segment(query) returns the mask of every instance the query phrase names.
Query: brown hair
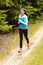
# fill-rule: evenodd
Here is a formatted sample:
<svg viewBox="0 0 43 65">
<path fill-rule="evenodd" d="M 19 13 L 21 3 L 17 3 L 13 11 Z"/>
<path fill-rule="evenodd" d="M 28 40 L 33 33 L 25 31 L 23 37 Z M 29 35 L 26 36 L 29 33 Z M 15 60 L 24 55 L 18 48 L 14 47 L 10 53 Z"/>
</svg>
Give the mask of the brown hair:
<svg viewBox="0 0 43 65">
<path fill-rule="evenodd" d="M 25 13 L 24 14 L 28 16 L 27 11 L 25 8 L 21 8 L 20 10 L 24 10 Z"/>
</svg>

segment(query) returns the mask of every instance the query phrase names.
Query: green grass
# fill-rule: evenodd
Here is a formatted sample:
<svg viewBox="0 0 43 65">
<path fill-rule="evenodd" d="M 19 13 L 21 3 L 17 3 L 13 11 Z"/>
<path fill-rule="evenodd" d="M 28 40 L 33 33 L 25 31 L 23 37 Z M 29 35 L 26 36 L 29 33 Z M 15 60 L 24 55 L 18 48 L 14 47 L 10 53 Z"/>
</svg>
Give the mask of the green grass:
<svg viewBox="0 0 43 65">
<path fill-rule="evenodd" d="M 30 37 L 32 37 L 39 28 L 43 23 L 42 23 L 38 22 L 40 23 L 30 24 L 28 28 L 29 36 Z"/>
<path fill-rule="evenodd" d="M 9 43 L 8 47 L 4 52 L 0 53 L 0 60 L 5 58 L 9 53 L 11 50 L 17 48 L 19 45 L 19 38 L 18 34 L 14 34 L 13 32 L 14 36 L 16 36 L 13 43 Z M 29 24 L 28 30 L 29 34 L 28 38 L 29 36 L 29 38 L 32 37 L 41 25 L 41 23 L 38 23 L 34 24 Z M 25 43 L 25 41 L 22 42 Z M 24 38 L 24 40 L 25 40 L 25 39 Z"/>
<path fill-rule="evenodd" d="M 26 59 L 22 62 L 24 63 L 19 65 L 43 65 L 43 37 L 42 39 L 39 43 L 33 50 L 27 58 L 24 58 Z"/>
</svg>

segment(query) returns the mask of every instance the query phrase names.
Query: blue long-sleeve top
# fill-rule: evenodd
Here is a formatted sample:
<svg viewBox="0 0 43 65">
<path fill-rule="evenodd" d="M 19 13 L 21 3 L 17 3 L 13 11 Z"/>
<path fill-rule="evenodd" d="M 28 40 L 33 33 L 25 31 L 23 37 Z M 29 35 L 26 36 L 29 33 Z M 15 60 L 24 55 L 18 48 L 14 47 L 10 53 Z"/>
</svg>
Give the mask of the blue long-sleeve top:
<svg viewBox="0 0 43 65">
<path fill-rule="evenodd" d="M 20 21 L 19 27 L 20 29 L 24 29 L 28 28 L 28 18 L 25 14 L 23 15 L 20 14 L 19 17 L 19 23 Z"/>
</svg>

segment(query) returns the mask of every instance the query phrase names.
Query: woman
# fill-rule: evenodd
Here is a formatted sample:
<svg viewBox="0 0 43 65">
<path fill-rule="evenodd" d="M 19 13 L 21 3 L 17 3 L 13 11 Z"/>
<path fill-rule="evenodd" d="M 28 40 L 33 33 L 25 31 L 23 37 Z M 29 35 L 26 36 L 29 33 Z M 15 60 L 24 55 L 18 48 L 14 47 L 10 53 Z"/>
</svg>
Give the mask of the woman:
<svg viewBox="0 0 43 65">
<path fill-rule="evenodd" d="M 22 47 L 23 35 L 23 33 L 27 42 L 27 46 L 29 50 L 30 48 L 30 46 L 28 36 L 28 17 L 25 9 L 23 8 L 20 9 L 19 21 L 18 22 L 19 26 L 19 30 L 20 42 L 20 48 L 18 52 L 21 53 L 22 51 Z"/>
</svg>

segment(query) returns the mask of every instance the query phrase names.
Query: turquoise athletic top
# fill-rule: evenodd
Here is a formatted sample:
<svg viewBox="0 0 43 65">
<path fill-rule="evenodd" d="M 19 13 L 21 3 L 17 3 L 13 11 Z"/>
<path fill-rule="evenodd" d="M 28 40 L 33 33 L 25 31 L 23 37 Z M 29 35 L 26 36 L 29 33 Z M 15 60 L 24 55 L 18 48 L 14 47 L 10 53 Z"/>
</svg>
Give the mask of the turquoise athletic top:
<svg viewBox="0 0 43 65">
<path fill-rule="evenodd" d="M 24 29 L 26 29 L 28 26 L 28 18 L 25 14 L 23 15 L 20 14 L 19 16 L 19 20 L 20 24 L 19 23 L 19 28 Z"/>
</svg>

